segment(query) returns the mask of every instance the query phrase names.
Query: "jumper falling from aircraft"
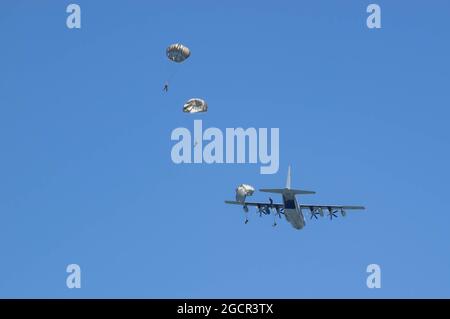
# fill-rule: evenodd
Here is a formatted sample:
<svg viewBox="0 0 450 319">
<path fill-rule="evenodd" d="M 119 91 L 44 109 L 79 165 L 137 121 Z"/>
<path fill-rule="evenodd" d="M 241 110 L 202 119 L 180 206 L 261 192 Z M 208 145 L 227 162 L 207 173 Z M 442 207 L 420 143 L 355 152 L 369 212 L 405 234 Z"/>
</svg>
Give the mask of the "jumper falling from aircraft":
<svg viewBox="0 0 450 319">
<path fill-rule="evenodd" d="M 305 218 L 302 211 L 306 209 L 310 211 L 310 219 L 314 218 L 318 219 L 317 215 L 324 216 L 324 210 L 326 210 L 330 220 L 339 215 L 336 214 L 340 212 L 343 217 L 346 215 L 346 210 L 364 210 L 365 206 L 352 206 L 330 205 L 316 205 L 300 204 L 297 202 L 296 195 L 316 194 L 315 192 L 295 189 L 291 189 L 291 169 L 289 165 L 286 186 L 284 189 L 259 189 L 263 192 L 282 194 L 283 204 L 275 204 L 270 197 L 268 203 L 256 202 L 245 202 L 246 196 L 251 196 L 254 190 L 250 185 L 241 184 L 236 191 L 236 201 L 224 201 L 228 204 L 242 205 L 245 215 L 249 211 L 248 206 L 253 206 L 257 207 L 257 212 L 261 215 L 270 215 L 273 209 L 274 211 L 274 222 L 273 226 L 276 226 L 276 217 L 277 215 L 280 219 L 283 214 L 287 221 L 296 229 L 302 229 L 305 225 Z M 245 222 L 247 224 L 248 223 L 247 214 Z"/>
</svg>

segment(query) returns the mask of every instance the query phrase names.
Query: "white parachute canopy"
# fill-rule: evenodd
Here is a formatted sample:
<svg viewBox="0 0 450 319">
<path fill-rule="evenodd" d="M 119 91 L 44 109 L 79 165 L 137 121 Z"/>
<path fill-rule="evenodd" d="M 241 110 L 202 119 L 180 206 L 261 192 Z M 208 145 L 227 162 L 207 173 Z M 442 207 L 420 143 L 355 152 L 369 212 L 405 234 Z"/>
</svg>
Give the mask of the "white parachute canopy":
<svg viewBox="0 0 450 319">
<path fill-rule="evenodd" d="M 208 108 L 208 106 L 206 102 L 202 99 L 196 98 L 192 98 L 185 103 L 183 107 L 183 112 L 190 113 L 206 112 Z"/>
<path fill-rule="evenodd" d="M 166 50 L 166 54 L 169 60 L 174 61 L 172 62 L 180 63 L 184 61 L 189 57 L 191 53 L 189 48 L 179 43 L 177 43 L 169 46 Z"/>
<path fill-rule="evenodd" d="M 255 190 L 251 185 L 246 184 L 242 184 L 238 186 L 236 190 L 236 201 L 240 202 L 244 202 L 247 195 L 248 196 L 252 196 Z"/>
</svg>

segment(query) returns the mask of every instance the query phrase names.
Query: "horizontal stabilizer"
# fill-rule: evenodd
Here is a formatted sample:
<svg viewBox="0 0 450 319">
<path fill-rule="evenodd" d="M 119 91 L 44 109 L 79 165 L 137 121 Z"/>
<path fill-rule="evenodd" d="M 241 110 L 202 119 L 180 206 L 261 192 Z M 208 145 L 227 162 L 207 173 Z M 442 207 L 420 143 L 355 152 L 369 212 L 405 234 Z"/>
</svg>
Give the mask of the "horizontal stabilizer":
<svg viewBox="0 0 450 319">
<path fill-rule="evenodd" d="M 225 203 L 228 204 L 243 205 L 246 203 L 244 202 L 234 201 L 226 200 L 225 199 Z"/>
<path fill-rule="evenodd" d="M 311 194 L 315 194 L 315 192 L 314 191 L 300 190 L 294 189 L 290 189 L 284 188 L 286 189 L 260 189 L 261 192 L 276 193 L 280 194 L 287 193 L 291 193 L 296 195 L 299 194 L 304 194 L 302 195 Z"/>
<path fill-rule="evenodd" d="M 282 194 L 285 190 L 288 190 L 286 189 L 260 189 L 261 192 L 276 193 Z"/>
</svg>

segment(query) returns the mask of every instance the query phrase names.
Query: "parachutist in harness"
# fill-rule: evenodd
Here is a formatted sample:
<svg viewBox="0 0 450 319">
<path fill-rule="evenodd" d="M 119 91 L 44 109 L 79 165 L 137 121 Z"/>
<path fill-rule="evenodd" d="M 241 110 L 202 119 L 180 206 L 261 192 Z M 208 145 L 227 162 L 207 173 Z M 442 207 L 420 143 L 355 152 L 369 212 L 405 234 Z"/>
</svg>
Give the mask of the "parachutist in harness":
<svg viewBox="0 0 450 319">
<path fill-rule="evenodd" d="M 272 198 L 269 197 L 269 203 L 270 201 L 269 207 L 271 208 L 275 207 L 273 206 L 273 202 Z M 276 219 L 276 214 L 274 214 L 274 222 L 272 226 L 274 227 L 277 226 Z"/>
<path fill-rule="evenodd" d="M 186 47 L 181 44 L 177 43 L 169 46 L 166 50 L 166 55 L 168 59 L 172 62 L 179 63 L 181 63 L 187 59 L 190 55 L 191 54 L 189 48 Z M 167 77 L 163 89 L 164 92 L 168 92 L 169 86 L 168 80 L 169 82 L 174 74 L 173 72 L 173 74 Z"/>
</svg>

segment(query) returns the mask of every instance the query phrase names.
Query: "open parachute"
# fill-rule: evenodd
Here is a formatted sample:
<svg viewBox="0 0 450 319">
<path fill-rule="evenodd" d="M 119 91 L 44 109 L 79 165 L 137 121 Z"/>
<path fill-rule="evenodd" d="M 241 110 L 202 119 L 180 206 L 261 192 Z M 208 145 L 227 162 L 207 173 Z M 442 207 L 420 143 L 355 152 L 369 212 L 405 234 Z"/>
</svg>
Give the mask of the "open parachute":
<svg viewBox="0 0 450 319">
<path fill-rule="evenodd" d="M 190 49 L 185 46 L 181 44 L 177 43 L 169 46 L 166 50 L 166 54 L 169 60 L 179 63 L 180 63 L 186 60 L 190 55 Z"/>
<path fill-rule="evenodd" d="M 189 100 L 184 104 L 183 108 L 183 112 L 190 113 L 206 112 L 208 108 L 208 107 L 207 103 L 203 100 L 198 98 L 194 98 Z"/>
<path fill-rule="evenodd" d="M 240 184 L 236 189 L 236 201 L 243 203 L 244 203 L 247 196 L 252 196 L 255 190 L 253 186 L 246 184 Z"/>
<path fill-rule="evenodd" d="M 179 70 L 180 66 L 175 64 L 179 64 L 186 60 L 191 54 L 189 48 L 179 43 L 170 45 L 166 49 L 166 56 L 170 62 L 167 62 L 167 68 L 166 73 L 168 73 L 171 75 L 166 75 L 166 80 L 162 91 L 168 92 L 169 88 L 169 83 L 175 75 Z"/>
</svg>

